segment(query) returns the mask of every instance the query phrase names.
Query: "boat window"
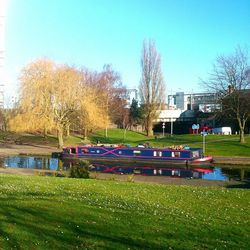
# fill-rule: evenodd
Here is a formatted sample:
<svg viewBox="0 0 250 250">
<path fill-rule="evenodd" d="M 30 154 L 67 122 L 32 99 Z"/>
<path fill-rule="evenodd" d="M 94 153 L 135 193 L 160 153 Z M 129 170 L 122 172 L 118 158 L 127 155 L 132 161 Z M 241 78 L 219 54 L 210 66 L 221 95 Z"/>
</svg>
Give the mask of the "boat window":
<svg viewBox="0 0 250 250">
<path fill-rule="evenodd" d="M 141 174 L 141 170 L 139 169 L 134 169 L 133 172 L 135 174 Z"/>
<path fill-rule="evenodd" d="M 180 176 L 180 170 L 172 170 L 172 176 Z"/>
<path fill-rule="evenodd" d="M 192 153 L 192 157 L 199 157 L 199 151 L 193 151 Z"/>
<path fill-rule="evenodd" d="M 70 151 L 71 154 L 76 154 L 76 148 L 71 148 Z"/>
<path fill-rule="evenodd" d="M 100 150 L 97 150 L 96 153 L 100 153 Z"/>
<path fill-rule="evenodd" d="M 180 152 L 173 151 L 172 153 L 172 157 L 180 157 Z"/>
<path fill-rule="evenodd" d="M 82 148 L 78 151 L 81 151 L 79 152 L 85 154 L 88 153 L 88 149 L 84 148 Z"/>
<path fill-rule="evenodd" d="M 154 156 L 162 157 L 162 152 L 160 151 L 154 151 L 153 153 L 153 157 Z"/>
<path fill-rule="evenodd" d="M 118 154 L 122 154 L 122 151 L 118 151 Z"/>
<path fill-rule="evenodd" d="M 141 153 L 141 151 L 137 150 L 135 150 L 133 151 L 134 155 L 140 155 Z"/>
</svg>

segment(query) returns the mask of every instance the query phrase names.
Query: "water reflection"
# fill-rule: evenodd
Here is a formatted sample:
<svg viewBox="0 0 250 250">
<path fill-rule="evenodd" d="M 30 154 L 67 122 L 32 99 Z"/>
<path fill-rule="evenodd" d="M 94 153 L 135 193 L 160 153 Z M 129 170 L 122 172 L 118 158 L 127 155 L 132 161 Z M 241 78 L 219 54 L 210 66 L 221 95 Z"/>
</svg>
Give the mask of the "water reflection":
<svg viewBox="0 0 250 250">
<path fill-rule="evenodd" d="M 22 168 L 37 169 L 54 170 L 59 170 L 58 168 L 59 164 L 58 159 L 53 158 L 39 157 L 25 157 L 15 156 L 13 157 L 7 157 L 2 159 L 2 161 L 0 161 L 1 167 L 10 168 Z"/>
<path fill-rule="evenodd" d="M 166 176 L 176 178 L 190 178 L 194 179 L 215 180 L 227 181 L 228 180 L 243 180 L 250 179 L 250 168 L 246 168 L 244 167 L 240 168 L 224 167 L 206 167 L 202 168 L 197 167 L 192 168 L 187 166 L 168 166 L 146 165 L 131 164 L 127 165 L 115 163 L 110 163 L 92 162 L 92 167 L 91 165 L 90 171 L 96 172 L 116 174 L 132 174 L 136 175 L 157 176 Z M 47 157 L 33 157 L 29 156 L 25 157 L 16 156 L 14 157 L 8 157 L 0 159 L 0 167 L 9 168 L 21 168 L 36 169 L 57 171 L 58 170 L 66 170 L 76 163 L 77 160 L 69 160 L 61 161 L 60 159 Z"/>
<path fill-rule="evenodd" d="M 118 174 L 133 174 L 137 175 L 156 176 L 167 176 L 171 177 L 188 178 L 202 178 L 205 173 L 209 172 L 213 172 L 213 170 L 211 169 L 205 169 L 193 168 L 181 167 L 179 168 L 175 166 L 176 167 L 165 166 L 167 167 L 157 166 L 138 166 L 134 165 L 134 166 L 115 165 L 115 166 L 104 164 L 93 163 L 92 166 L 91 171 L 107 173 Z"/>
</svg>

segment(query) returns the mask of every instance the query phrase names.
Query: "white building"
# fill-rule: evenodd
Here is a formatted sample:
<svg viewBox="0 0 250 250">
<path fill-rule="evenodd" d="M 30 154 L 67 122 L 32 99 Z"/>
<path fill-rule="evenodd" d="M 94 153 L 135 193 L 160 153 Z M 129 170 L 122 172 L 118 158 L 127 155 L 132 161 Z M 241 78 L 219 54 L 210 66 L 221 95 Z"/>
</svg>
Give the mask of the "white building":
<svg viewBox="0 0 250 250">
<path fill-rule="evenodd" d="M 183 111 L 189 110 L 193 110 L 205 112 L 212 112 L 217 109 L 219 108 L 217 102 L 217 95 L 214 93 L 196 93 L 186 94 L 183 92 L 176 92 L 176 94 L 174 95 L 168 95 L 168 104 L 169 108 L 178 109 L 182 110 Z"/>
<path fill-rule="evenodd" d="M 132 105 L 132 100 L 135 99 L 136 101 L 140 101 L 139 100 L 138 90 L 136 89 L 127 89 L 126 94 L 126 99 L 128 107 L 130 107 L 131 103 Z"/>
<path fill-rule="evenodd" d="M 216 94 L 212 93 L 198 93 L 186 94 L 183 92 L 176 92 L 176 95 L 168 95 L 168 102 L 167 109 L 159 111 L 158 119 L 155 120 L 156 123 L 171 123 L 171 133 L 172 133 L 175 122 L 189 124 L 196 123 L 196 117 L 197 111 L 208 112 L 212 112 L 219 107 L 216 103 Z"/>
</svg>

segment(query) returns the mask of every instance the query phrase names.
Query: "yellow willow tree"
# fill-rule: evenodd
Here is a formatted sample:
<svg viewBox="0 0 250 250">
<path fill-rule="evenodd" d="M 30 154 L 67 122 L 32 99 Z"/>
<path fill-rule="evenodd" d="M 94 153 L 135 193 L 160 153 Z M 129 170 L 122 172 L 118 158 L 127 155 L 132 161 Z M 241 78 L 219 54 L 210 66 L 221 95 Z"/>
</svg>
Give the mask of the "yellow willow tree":
<svg viewBox="0 0 250 250">
<path fill-rule="evenodd" d="M 63 147 L 64 142 L 63 141 L 63 134 L 66 127 L 70 124 L 73 117 L 79 107 L 78 98 L 79 93 L 78 92 L 79 88 L 78 87 L 81 81 L 81 76 L 80 72 L 76 69 L 72 67 L 66 65 L 58 66 L 54 75 L 52 90 L 53 91 L 52 102 L 52 112 L 55 125 L 56 125 L 58 138 L 58 146 L 59 148 Z"/>
<path fill-rule="evenodd" d="M 15 115 L 11 120 L 10 118 L 9 125 L 11 130 L 20 132 L 24 131 L 31 132 L 38 132 L 43 131 L 46 136 L 47 130 L 52 129 L 54 125 L 53 120 L 51 113 L 51 83 L 53 78 L 54 70 L 55 66 L 53 62 L 46 59 L 39 59 L 29 64 L 21 70 L 20 81 L 20 97 L 19 106 Z"/>
<path fill-rule="evenodd" d="M 18 111 L 15 116 L 10 122 L 10 127 L 16 131 L 29 131 L 27 132 L 52 129 L 56 129 L 58 138 L 58 146 L 63 147 L 63 132 L 67 126 L 71 123 L 71 116 L 76 110 L 77 96 L 78 86 L 81 80 L 80 72 L 74 68 L 64 65 L 58 65 L 48 60 L 38 60 L 31 63 L 23 69 L 20 77 L 21 85 L 20 101 Z"/>
<path fill-rule="evenodd" d="M 106 116 L 105 111 L 101 105 L 100 106 L 97 100 L 99 99 L 98 95 L 98 91 L 94 88 L 84 84 L 80 86 L 80 88 L 78 92 L 78 100 L 79 106 L 77 110 L 77 122 L 80 126 L 81 127 L 83 132 L 83 136 L 85 140 L 87 139 L 88 131 L 103 128 L 105 128 L 106 122 Z"/>
</svg>

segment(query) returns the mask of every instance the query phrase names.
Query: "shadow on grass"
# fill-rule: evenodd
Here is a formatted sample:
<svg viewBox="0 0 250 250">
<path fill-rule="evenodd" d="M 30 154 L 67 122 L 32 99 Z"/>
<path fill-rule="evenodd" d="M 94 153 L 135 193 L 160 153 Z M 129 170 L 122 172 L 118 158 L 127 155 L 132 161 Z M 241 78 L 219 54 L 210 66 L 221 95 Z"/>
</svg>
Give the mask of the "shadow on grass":
<svg viewBox="0 0 250 250">
<path fill-rule="evenodd" d="M 25 185 L 25 189 L 21 189 L 22 178 L 18 178 L 18 185 L 13 185 L 13 182 L 8 182 L 0 193 L 0 249 L 102 249 L 213 249 L 221 247 L 221 242 L 217 239 L 222 239 L 228 249 L 246 249 L 248 236 L 247 230 L 236 230 L 240 227 L 231 227 L 231 218 L 221 225 L 220 210 L 218 217 L 218 223 L 213 221 L 208 224 L 204 224 L 205 221 L 210 222 L 205 216 L 217 215 L 218 209 L 214 206 L 208 207 L 204 214 L 198 205 L 194 207 L 195 217 L 189 217 L 191 206 L 186 209 L 181 205 L 184 200 L 178 205 L 174 196 L 168 200 L 158 207 L 158 199 L 167 198 L 167 193 L 160 190 L 153 185 L 144 191 L 160 194 L 153 205 L 146 200 L 123 199 L 117 190 L 117 196 L 110 192 L 99 192 L 104 188 L 103 184 L 96 190 L 90 182 L 84 192 L 79 189 L 84 186 L 71 182 L 70 187 L 60 180 L 56 185 L 48 185 L 48 189 L 35 184 L 35 190 Z M 197 197 L 198 204 L 202 204 L 200 192 L 196 192 L 192 197 Z M 206 197 L 215 198 L 213 192 Z M 186 188 L 181 191 L 185 192 L 190 193 Z M 228 235 L 236 235 L 233 239 Z M 193 204 L 197 203 L 194 199 Z"/>
<path fill-rule="evenodd" d="M 227 188 L 235 188 L 246 189 L 250 189 L 250 181 L 248 180 L 244 181 L 242 181 L 239 183 L 230 184 L 225 187 Z"/>
<path fill-rule="evenodd" d="M 62 204 L 58 203 L 56 206 L 49 200 L 45 201 L 39 199 L 39 195 L 32 193 L 33 200 L 29 203 L 25 198 L 21 200 L 13 195 L 12 197 L 0 199 L 1 206 L 0 211 L 1 222 L 0 227 L 0 246 L 4 249 L 71 249 L 75 248 L 86 249 L 118 249 L 121 247 L 125 249 L 159 249 L 160 245 L 151 241 L 146 236 L 144 240 L 139 234 L 135 238 L 132 232 L 129 236 L 127 228 L 123 226 L 123 223 L 115 224 L 110 223 L 105 219 L 107 216 L 107 210 L 97 210 L 81 204 L 78 208 L 72 209 L 70 202 L 66 201 Z"/>
</svg>

